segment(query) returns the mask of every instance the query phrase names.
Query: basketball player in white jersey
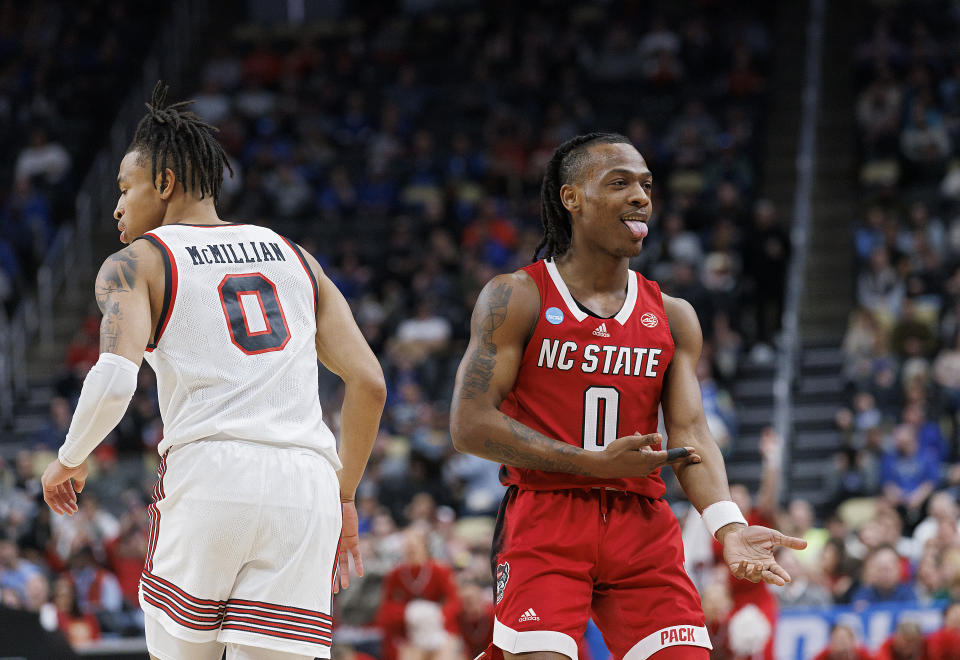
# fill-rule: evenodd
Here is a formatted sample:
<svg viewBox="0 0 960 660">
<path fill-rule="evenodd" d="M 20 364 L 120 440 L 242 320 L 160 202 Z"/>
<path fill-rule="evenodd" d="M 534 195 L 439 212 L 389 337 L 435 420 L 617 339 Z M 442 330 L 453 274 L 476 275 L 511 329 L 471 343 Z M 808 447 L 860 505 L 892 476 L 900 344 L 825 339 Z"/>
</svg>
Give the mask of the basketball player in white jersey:
<svg viewBox="0 0 960 660">
<path fill-rule="evenodd" d="M 57 514 L 77 513 L 77 497 L 87 476 L 86 457 L 120 420 L 135 389 L 140 360 L 145 357 L 156 373 L 164 436 L 160 444 L 160 476 L 150 508 L 151 530 L 140 592 L 150 656 L 159 660 L 219 660 L 225 649 L 228 660 L 330 658 L 332 592 L 349 583 L 348 553 L 362 576 L 354 495 L 375 439 L 386 395 L 382 371 L 356 324 L 345 300 L 311 255 L 267 228 L 222 222 L 214 209 L 227 161 L 209 126 L 181 104 L 165 105 L 166 88 L 159 83 L 119 170 L 120 197 L 114 214 L 126 248 L 106 259 L 96 279 L 96 297 L 103 313 L 99 362 L 89 372 L 63 446 L 42 477 L 44 499 Z M 334 436 L 323 422 L 317 387 L 317 358 L 345 381 L 339 455 Z"/>
</svg>

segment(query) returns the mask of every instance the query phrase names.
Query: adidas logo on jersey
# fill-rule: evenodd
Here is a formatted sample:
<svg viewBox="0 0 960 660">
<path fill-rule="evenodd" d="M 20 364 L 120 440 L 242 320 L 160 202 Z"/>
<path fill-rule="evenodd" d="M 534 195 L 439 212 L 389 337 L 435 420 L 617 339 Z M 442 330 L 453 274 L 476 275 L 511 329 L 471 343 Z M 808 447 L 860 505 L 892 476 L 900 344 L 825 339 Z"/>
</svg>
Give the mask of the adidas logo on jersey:
<svg viewBox="0 0 960 660">
<path fill-rule="evenodd" d="M 605 322 L 603 322 L 594 330 L 592 334 L 596 336 L 605 337 L 611 337 L 607 330 Z"/>
<path fill-rule="evenodd" d="M 534 621 L 540 621 L 540 617 L 536 615 L 535 611 L 531 608 L 526 611 L 519 618 L 519 622 Z"/>
</svg>

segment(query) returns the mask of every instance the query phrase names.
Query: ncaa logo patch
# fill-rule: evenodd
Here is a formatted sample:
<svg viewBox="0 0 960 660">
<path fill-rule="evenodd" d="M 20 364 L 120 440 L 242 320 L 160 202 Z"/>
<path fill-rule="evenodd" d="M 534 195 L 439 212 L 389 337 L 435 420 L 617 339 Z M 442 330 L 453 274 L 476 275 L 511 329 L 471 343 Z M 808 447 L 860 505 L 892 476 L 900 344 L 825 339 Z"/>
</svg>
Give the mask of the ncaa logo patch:
<svg viewBox="0 0 960 660">
<path fill-rule="evenodd" d="M 545 317 L 548 322 L 555 325 L 562 323 L 564 316 L 563 311 L 556 307 L 551 307 L 545 311 Z"/>
<path fill-rule="evenodd" d="M 658 325 L 658 318 L 652 313 L 647 313 L 643 314 L 640 320 L 643 325 L 648 328 L 652 328 Z"/>
<path fill-rule="evenodd" d="M 498 604 L 502 599 L 505 587 L 509 579 L 510 567 L 508 562 L 502 564 L 498 564 L 496 571 L 496 603 Z"/>
</svg>

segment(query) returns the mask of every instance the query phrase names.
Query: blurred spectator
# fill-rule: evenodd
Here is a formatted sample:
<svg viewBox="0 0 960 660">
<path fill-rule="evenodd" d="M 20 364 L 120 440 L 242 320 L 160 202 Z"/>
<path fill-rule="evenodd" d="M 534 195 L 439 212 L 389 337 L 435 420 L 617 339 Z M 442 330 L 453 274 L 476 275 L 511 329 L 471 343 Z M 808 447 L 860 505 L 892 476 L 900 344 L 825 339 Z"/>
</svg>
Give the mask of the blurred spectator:
<svg viewBox="0 0 960 660">
<path fill-rule="evenodd" d="M 876 660 L 927 660 L 926 641 L 918 623 L 910 620 L 899 621 L 893 634 L 883 644 L 875 656 Z"/>
<path fill-rule="evenodd" d="M 880 602 L 913 602 L 916 596 L 912 586 L 901 582 L 900 558 L 895 549 L 887 544 L 871 550 L 865 559 L 861 584 L 851 595 L 851 602 L 856 606 L 861 607 Z"/>
<path fill-rule="evenodd" d="M 55 186 L 63 182 L 69 171 L 71 163 L 70 157 L 63 145 L 49 139 L 46 131 L 40 127 L 31 131 L 28 146 L 21 150 L 17 158 L 15 168 L 15 178 L 21 181 L 30 181 L 36 179 L 49 186 Z"/>
<path fill-rule="evenodd" d="M 928 451 L 921 451 L 917 438 L 916 430 L 908 424 L 900 424 L 892 432 L 893 448 L 885 453 L 881 466 L 881 482 L 884 494 L 890 502 L 900 508 L 906 520 L 914 524 L 918 522 L 924 504 L 939 482 L 939 463 L 936 456 Z"/>
<path fill-rule="evenodd" d="M 782 607 L 827 607 L 833 603 L 832 594 L 814 581 L 810 580 L 809 569 L 797 560 L 793 551 L 787 549 L 777 553 L 777 561 L 791 577 L 791 582 L 776 591 L 776 595 Z"/>
<path fill-rule="evenodd" d="M 954 658 L 960 658 L 960 602 L 952 602 L 945 607 L 942 627 L 927 638 L 927 660 L 950 660 Z"/>
<path fill-rule="evenodd" d="M 422 529 L 411 529 L 405 533 L 404 560 L 386 575 L 383 588 L 383 599 L 376 621 L 384 632 L 382 660 L 415 660 L 426 657 L 438 660 L 452 657 L 458 630 L 457 615 L 461 607 L 451 568 L 432 559 L 429 553 L 426 536 Z"/>
<path fill-rule="evenodd" d="M 830 639 L 827 647 L 813 658 L 813 660 L 873 660 L 873 657 L 868 650 L 858 644 L 855 633 L 848 625 L 837 624 L 831 630 Z"/>
<path fill-rule="evenodd" d="M 55 580 L 53 586 L 53 602 L 57 609 L 58 626 L 73 647 L 99 639 L 101 635 L 100 627 L 95 616 L 89 613 L 82 612 L 75 594 L 75 589 L 72 581 L 65 574 Z"/>
<path fill-rule="evenodd" d="M 462 606 L 458 618 L 458 625 L 459 633 L 464 645 L 465 656 L 475 658 L 486 649 L 493 635 L 494 621 L 494 613 L 493 604 L 488 588 L 472 582 L 463 582 L 459 589 L 459 596 Z"/>
</svg>

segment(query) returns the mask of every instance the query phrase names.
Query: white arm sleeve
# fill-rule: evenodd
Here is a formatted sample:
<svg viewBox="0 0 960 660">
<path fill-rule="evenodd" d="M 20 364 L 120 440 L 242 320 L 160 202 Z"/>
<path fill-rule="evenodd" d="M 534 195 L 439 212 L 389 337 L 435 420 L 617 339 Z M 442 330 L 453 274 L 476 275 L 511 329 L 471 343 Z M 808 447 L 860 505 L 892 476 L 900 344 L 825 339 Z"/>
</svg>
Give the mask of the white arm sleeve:
<svg viewBox="0 0 960 660">
<path fill-rule="evenodd" d="M 111 430 L 119 423 L 135 391 L 137 383 L 138 366 L 128 359 L 112 353 L 102 353 L 85 378 L 77 406 L 64 443 L 58 453 L 59 460 L 64 466 L 74 467 L 82 463 Z"/>
</svg>

